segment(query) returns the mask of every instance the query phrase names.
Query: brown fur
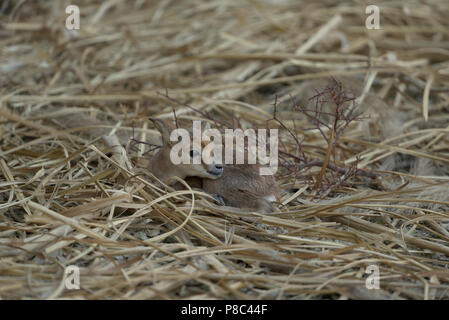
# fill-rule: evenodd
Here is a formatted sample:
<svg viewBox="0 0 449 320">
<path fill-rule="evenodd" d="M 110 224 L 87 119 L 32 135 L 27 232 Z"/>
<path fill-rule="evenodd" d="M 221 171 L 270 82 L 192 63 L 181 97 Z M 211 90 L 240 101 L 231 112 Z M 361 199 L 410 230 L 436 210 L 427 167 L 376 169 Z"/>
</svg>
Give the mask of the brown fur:
<svg viewBox="0 0 449 320">
<path fill-rule="evenodd" d="M 169 140 L 169 135 L 174 126 L 168 122 L 159 120 L 151 119 L 162 135 L 163 146 L 150 161 L 149 170 L 161 180 L 165 182 L 172 176 L 177 176 L 186 180 L 189 186 L 201 188 L 208 193 L 222 199 L 226 205 L 253 210 L 266 213 L 275 210 L 274 201 L 279 199 L 279 188 L 274 176 L 263 176 L 259 174 L 260 164 L 224 165 L 222 176 L 212 176 L 207 173 L 207 167 L 205 164 L 197 165 L 190 164 L 186 165 L 174 165 L 170 160 L 169 154 L 172 144 Z M 177 184 L 173 186 L 178 189 L 183 187 Z"/>
<path fill-rule="evenodd" d="M 272 175 L 261 176 L 259 173 L 259 165 L 225 165 L 222 176 L 216 180 L 206 179 L 202 179 L 203 184 L 202 187 L 207 193 L 218 195 L 222 197 L 226 205 L 243 208 L 254 209 L 261 212 L 272 212 L 275 208 L 272 203 L 279 198 L 279 190 L 277 182 Z M 272 197 L 271 201 L 267 199 Z"/>
<path fill-rule="evenodd" d="M 172 177 L 176 176 L 182 179 L 191 176 L 203 178 L 215 179 L 219 177 L 208 172 L 208 169 L 215 168 L 215 164 L 207 165 L 203 163 L 199 164 L 184 164 L 174 165 L 170 159 L 170 151 L 173 144 L 169 139 L 171 130 L 177 129 L 169 122 L 156 119 L 149 119 L 152 120 L 156 127 L 161 132 L 163 145 L 150 161 L 148 168 L 156 177 L 165 183 Z M 173 184 L 177 181 L 169 181 L 169 184 Z"/>
</svg>

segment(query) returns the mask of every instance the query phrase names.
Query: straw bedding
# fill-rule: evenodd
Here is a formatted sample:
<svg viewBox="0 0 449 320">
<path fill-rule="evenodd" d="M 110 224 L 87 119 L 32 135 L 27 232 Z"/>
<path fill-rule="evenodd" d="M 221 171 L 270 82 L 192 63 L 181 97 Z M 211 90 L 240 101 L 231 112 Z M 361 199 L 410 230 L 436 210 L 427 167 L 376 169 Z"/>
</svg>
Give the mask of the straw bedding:
<svg viewBox="0 0 449 320">
<path fill-rule="evenodd" d="M 70 1 L 3 1 L 0 8 L 0 299 L 420 299 L 447 299 L 449 295 L 449 93 L 449 3 L 445 1 L 379 1 L 381 30 L 365 29 L 365 5 L 358 1 L 206 1 L 75 1 L 81 11 L 81 30 L 65 29 L 65 8 Z M 280 166 L 276 176 L 282 190 L 278 213 L 260 214 L 218 205 L 210 196 L 198 190 L 176 191 L 157 182 L 144 168 L 161 139 L 147 117 L 173 118 L 174 112 L 180 124 L 188 127 L 191 120 L 208 119 L 215 125 L 279 129 Z M 357 117 L 342 116 L 341 134 L 331 134 L 335 111 L 334 96 L 353 95 L 342 108 L 356 107 Z M 65 289 L 65 267 L 72 265 L 80 267 L 80 290 Z M 378 267 L 380 289 L 369 290 L 366 286 L 368 265 Z M 318 98 L 320 113 L 313 113 Z"/>
</svg>

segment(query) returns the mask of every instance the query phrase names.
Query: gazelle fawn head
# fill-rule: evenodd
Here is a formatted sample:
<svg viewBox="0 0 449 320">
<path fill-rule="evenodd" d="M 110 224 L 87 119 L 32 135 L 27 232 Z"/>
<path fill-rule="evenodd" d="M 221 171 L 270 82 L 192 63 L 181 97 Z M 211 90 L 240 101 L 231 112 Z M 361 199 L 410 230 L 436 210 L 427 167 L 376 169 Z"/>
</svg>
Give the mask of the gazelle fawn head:
<svg viewBox="0 0 449 320">
<path fill-rule="evenodd" d="M 174 176 L 184 179 L 187 177 L 196 177 L 212 179 L 217 179 L 223 174 L 223 166 L 215 162 L 213 158 L 207 159 L 209 161 L 203 161 L 204 159 L 201 150 L 194 149 L 194 144 L 190 140 L 190 148 L 189 152 L 190 162 L 186 164 L 182 163 L 178 164 L 173 163 L 170 156 L 171 150 L 176 141 L 170 141 L 170 133 L 177 128 L 170 122 L 171 121 L 150 118 L 159 132 L 161 133 L 163 145 L 153 157 L 150 162 L 149 169 L 154 175 L 165 183 L 170 178 Z M 193 160 L 198 157 L 202 161 L 198 164 L 194 164 Z"/>
</svg>

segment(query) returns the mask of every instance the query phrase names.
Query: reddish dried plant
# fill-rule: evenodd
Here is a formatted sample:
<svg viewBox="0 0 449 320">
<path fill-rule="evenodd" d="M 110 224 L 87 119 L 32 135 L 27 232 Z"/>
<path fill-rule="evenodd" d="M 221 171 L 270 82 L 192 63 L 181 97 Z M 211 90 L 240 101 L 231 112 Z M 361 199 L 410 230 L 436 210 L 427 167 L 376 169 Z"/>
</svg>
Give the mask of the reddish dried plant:
<svg viewBox="0 0 449 320">
<path fill-rule="evenodd" d="M 318 130 L 323 138 L 327 143 L 326 153 L 323 160 L 317 159 L 311 159 L 306 156 L 301 145 L 302 143 L 294 132 L 285 125 L 277 116 L 277 97 L 275 98 L 273 120 L 280 124 L 293 138 L 297 146 L 297 150 L 296 154 L 292 154 L 284 150 L 280 151 L 280 163 L 295 173 L 307 171 L 308 168 L 319 166 L 321 169 L 318 175 L 314 180 L 313 187 L 316 191 L 322 195 L 326 195 L 334 189 L 344 185 L 353 177 L 359 175 L 376 178 L 377 174 L 364 170 L 357 169 L 358 160 L 351 167 L 345 167 L 338 164 L 338 160 L 336 156 L 336 151 L 340 138 L 351 122 L 355 121 L 359 121 L 363 119 L 357 111 L 358 106 L 355 96 L 344 89 L 342 83 L 332 77 L 332 84 L 327 86 L 323 89 L 316 89 L 316 94 L 308 100 L 312 106 L 308 108 L 295 103 L 292 97 L 293 110 L 300 112 L 309 119 L 314 127 L 302 129 L 305 131 L 310 130 Z M 292 158 L 297 161 L 291 161 L 287 158 Z M 295 128 L 294 120 L 293 124 Z"/>
</svg>

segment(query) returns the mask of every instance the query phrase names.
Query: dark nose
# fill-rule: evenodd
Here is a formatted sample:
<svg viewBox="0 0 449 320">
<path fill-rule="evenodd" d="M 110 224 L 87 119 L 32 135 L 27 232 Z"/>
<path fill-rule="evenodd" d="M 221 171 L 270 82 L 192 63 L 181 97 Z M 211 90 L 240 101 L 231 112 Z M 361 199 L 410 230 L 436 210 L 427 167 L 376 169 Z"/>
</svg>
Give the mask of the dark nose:
<svg viewBox="0 0 449 320">
<path fill-rule="evenodd" d="M 222 175 L 223 171 L 224 171 L 223 166 L 222 164 L 216 164 L 214 165 L 215 167 L 215 171 L 217 175 Z"/>
</svg>

